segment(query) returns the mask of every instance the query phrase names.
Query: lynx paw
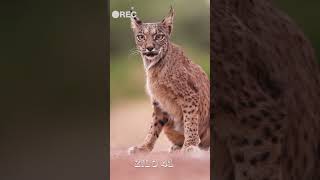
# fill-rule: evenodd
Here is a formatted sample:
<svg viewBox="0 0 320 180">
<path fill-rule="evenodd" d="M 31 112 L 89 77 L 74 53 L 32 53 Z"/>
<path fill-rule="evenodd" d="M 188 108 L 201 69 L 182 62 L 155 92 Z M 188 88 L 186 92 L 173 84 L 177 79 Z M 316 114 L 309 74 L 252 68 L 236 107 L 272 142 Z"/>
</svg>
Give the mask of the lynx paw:
<svg viewBox="0 0 320 180">
<path fill-rule="evenodd" d="M 183 147 L 182 150 L 184 153 L 196 153 L 201 151 L 199 147 L 197 146 L 190 145 L 192 146 Z"/>
<path fill-rule="evenodd" d="M 128 154 L 130 155 L 137 154 L 149 153 L 151 150 L 149 148 L 142 146 L 137 147 L 139 146 L 132 146 L 134 147 L 130 147 L 128 150 Z"/>
<path fill-rule="evenodd" d="M 172 153 L 180 151 L 182 147 L 178 145 L 172 145 L 169 150 L 169 153 Z"/>
</svg>

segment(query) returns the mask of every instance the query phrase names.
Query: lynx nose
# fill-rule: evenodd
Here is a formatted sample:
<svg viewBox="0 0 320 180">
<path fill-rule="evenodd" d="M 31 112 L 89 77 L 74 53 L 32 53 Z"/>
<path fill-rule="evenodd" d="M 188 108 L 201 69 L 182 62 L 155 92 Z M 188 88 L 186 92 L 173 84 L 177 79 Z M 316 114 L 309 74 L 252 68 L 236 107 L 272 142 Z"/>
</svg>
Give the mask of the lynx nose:
<svg viewBox="0 0 320 180">
<path fill-rule="evenodd" d="M 150 53 L 154 48 L 152 47 L 147 47 L 147 49 Z"/>
</svg>

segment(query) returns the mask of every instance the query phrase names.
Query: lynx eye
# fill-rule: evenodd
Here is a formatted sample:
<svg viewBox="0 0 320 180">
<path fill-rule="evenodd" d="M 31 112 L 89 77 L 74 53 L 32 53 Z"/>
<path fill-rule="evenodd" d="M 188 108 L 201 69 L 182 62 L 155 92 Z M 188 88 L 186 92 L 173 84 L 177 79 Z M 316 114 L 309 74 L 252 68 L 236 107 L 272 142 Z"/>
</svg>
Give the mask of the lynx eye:
<svg viewBox="0 0 320 180">
<path fill-rule="evenodd" d="M 137 35 L 138 42 L 139 41 L 145 40 L 144 39 L 144 35 Z"/>
<path fill-rule="evenodd" d="M 154 39 L 159 41 L 164 39 L 165 35 L 163 34 L 158 34 L 154 37 L 156 38 Z"/>
</svg>

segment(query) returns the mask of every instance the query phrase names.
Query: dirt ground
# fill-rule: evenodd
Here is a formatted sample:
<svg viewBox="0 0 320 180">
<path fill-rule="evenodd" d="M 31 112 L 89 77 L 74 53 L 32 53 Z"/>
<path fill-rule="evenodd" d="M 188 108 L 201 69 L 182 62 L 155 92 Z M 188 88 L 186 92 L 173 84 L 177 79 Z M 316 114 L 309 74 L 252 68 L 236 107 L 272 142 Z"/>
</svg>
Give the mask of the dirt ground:
<svg viewBox="0 0 320 180">
<path fill-rule="evenodd" d="M 142 142 L 147 132 L 149 126 L 152 109 L 148 101 L 138 101 L 140 102 L 119 103 L 111 107 L 110 138 L 110 164 L 111 180 L 165 180 L 210 180 L 210 157 L 209 152 L 200 152 L 187 155 L 183 155 L 179 153 L 174 154 L 170 154 L 167 152 L 170 146 L 170 142 L 166 138 L 164 134 L 161 134 L 152 153 L 145 155 L 127 155 L 127 149 Z"/>
</svg>

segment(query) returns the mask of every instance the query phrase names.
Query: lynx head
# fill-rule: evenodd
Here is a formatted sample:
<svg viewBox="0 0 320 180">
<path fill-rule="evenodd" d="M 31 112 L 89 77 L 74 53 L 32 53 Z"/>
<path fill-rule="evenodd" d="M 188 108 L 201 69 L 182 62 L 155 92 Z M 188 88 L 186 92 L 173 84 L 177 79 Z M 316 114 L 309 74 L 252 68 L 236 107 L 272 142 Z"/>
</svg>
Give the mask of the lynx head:
<svg viewBox="0 0 320 180">
<path fill-rule="evenodd" d="M 131 18 L 131 26 L 133 30 L 136 44 L 137 48 L 141 55 L 146 69 L 148 69 L 164 58 L 168 49 L 170 35 L 171 35 L 173 27 L 173 23 L 174 11 L 172 7 L 171 7 L 169 15 L 160 22 L 152 23 L 144 23 L 137 17 Z"/>
</svg>

